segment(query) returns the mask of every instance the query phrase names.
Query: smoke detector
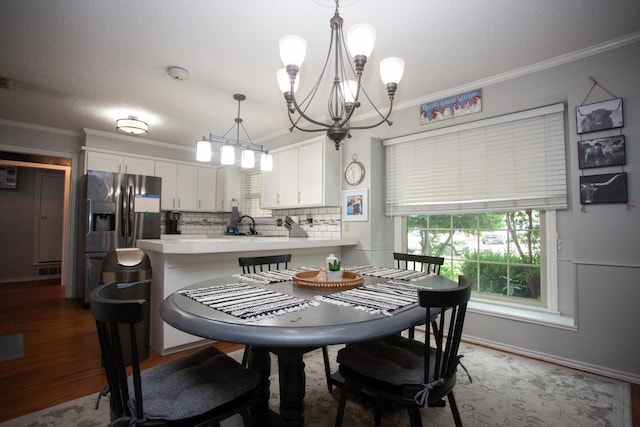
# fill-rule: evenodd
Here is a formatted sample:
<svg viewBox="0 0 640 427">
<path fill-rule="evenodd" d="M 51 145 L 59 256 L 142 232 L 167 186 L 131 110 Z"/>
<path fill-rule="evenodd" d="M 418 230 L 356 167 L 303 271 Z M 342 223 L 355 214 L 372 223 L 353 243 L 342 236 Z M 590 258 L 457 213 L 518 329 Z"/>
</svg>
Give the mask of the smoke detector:
<svg viewBox="0 0 640 427">
<path fill-rule="evenodd" d="M 189 76 L 189 71 L 186 69 L 181 67 L 173 66 L 174 67 L 169 67 L 167 70 L 168 75 L 173 79 L 177 81 L 181 81 L 188 80 Z"/>
</svg>

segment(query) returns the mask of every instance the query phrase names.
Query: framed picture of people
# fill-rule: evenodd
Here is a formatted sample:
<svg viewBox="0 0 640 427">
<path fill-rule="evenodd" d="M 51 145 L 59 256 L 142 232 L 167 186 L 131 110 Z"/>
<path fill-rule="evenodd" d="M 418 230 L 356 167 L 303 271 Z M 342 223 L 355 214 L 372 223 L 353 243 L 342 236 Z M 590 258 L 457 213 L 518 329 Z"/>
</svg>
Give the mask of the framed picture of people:
<svg viewBox="0 0 640 427">
<path fill-rule="evenodd" d="M 343 191 L 342 202 L 342 221 L 368 221 L 368 216 L 369 206 L 368 189 L 359 189 Z"/>
<path fill-rule="evenodd" d="M 627 203 L 628 199 L 627 190 L 627 174 L 623 172 L 617 173 L 594 175 L 580 177 L 580 198 L 581 204 L 621 203 Z"/>
<path fill-rule="evenodd" d="M 611 166 L 626 165 L 625 135 L 618 135 L 616 136 L 579 141 L 578 144 L 578 150 L 579 168 L 582 169 Z"/>
<path fill-rule="evenodd" d="M 576 106 L 576 125 L 577 133 L 580 134 L 624 127 L 623 110 L 623 105 L 622 98 L 617 98 L 609 100 L 591 104 Z"/>
</svg>

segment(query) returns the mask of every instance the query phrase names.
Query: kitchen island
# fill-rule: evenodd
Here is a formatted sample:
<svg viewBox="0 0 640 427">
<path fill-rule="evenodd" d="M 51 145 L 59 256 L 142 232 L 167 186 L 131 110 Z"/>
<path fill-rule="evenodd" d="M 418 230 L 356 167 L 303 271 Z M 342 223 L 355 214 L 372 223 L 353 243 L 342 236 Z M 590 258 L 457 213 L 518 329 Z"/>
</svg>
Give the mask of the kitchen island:
<svg viewBox="0 0 640 427">
<path fill-rule="evenodd" d="M 327 256 L 332 253 L 341 258 L 343 252 L 359 243 L 357 238 L 300 238 L 257 236 L 214 236 L 207 238 L 200 236 L 176 236 L 163 239 L 138 240 L 137 244 L 149 257 L 152 265 L 150 339 L 152 347 L 162 355 L 179 351 L 206 343 L 200 338 L 180 331 L 166 324 L 159 316 L 159 308 L 163 300 L 177 290 L 194 283 L 220 277 L 230 276 L 241 272 L 238 262 L 238 257 L 249 256 L 259 256 L 286 253 L 292 253 L 291 267 L 319 267 L 323 265 Z"/>
</svg>

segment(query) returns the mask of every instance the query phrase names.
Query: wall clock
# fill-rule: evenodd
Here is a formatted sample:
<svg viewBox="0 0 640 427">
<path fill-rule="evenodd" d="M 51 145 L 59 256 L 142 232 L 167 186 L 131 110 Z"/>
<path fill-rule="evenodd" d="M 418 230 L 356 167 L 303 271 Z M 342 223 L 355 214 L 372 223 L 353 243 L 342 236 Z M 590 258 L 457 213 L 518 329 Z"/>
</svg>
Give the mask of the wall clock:
<svg viewBox="0 0 640 427">
<path fill-rule="evenodd" d="M 357 156 L 354 154 L 350 163 L 346 167 L 344 171 L 345 180 L 349 184 L 354 186 L 359 184 L 363 181 L 365 174 L 365 168 L 363 164 L 357 161 Z"/>
</svg>

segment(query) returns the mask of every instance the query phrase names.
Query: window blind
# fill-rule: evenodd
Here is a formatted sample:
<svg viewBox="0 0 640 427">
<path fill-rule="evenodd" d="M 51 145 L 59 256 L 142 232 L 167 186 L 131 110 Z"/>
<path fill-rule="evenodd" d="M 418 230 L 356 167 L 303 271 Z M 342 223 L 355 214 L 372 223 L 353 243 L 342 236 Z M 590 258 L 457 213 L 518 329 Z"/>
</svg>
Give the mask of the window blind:
<svg viewBox="0 0 640 427">
<path fill-rule="evenodd" d="M 419 134 L 383 141 L 386 152 L 386 215 L 394 215 L 530 209 L 558 209 L 567 208 L 564 117 L 564 103 L 440 129 Z"/>
<path fill-rule="evenodd" d="M 261 172 L 258 170 L 251 170 L 242 173 L 241 182 L 241 195 L 242 205 L 239 210 L 245 215 L 249 215 L 255 218 L 260 217 L 271 217 L 272 214 L 270 210 L 261 209 L 260 205 L 261 183 Z"/>
</svg>

